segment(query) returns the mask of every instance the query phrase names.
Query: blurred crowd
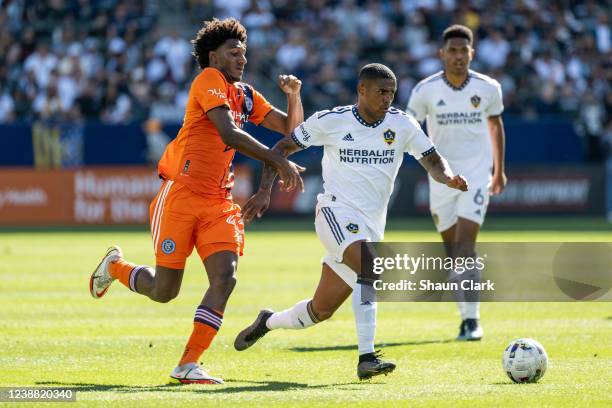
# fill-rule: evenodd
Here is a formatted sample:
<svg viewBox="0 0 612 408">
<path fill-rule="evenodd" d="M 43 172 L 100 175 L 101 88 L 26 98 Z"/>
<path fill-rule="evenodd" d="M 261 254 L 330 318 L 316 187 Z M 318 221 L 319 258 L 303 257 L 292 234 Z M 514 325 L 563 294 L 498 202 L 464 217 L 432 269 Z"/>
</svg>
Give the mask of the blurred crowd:
<svg viewBox="0 0 612 408">
<path fill-rule="evenodd" d="M 182 121 L 189 83 L 196 72 L 189 41 L 179 36 L 176 30 L 159 32 L 157 10 L 146 1 L 92 0 L 0 1 L 0 109 L 0 122 L 26 121 L 51 118 L 63 120 L 98 120 L 108 123 L 141 122 L 152 116 L 170 122 Z"/>
<path fill-rule="evenodd" d="M 612 40 L 610 24 L 612 9 L 609 1 L 477 0 L 334 0 L 185 0 L 177 2 L 104 0 L 50 0 L 46 1 L 0 0 L 0 123 L 51 117 L 73 120 L 87 119 L 115 123 L 142 121 L 152 116 L 166 122 L 181 122 L 191 79 L 198 71 L 189 42 L 205 18 L 233 16 L 240 19 L 248 30 L 248 65 L 245 79 L 284 109 L 284 101 L 274 79 L 277 73 L 293 73 L 303 80 L 303 98 L 306 112 L 341 104 L 354 103 L 357 69 L 366 62 L 381 61 L 392 67 L 398 76 L 399 84 L 396 106 L 404 108 L 415 82 L 441 69 L 438 52 L 442 30 L 453 23 L 465 24 L 474 30 L 476 55 L 472 68 L 496 78 L 503 86 L 506 114 L 535 119 L 551 115 L 571 116 L 581 134 L 602 136 L 611 132 L 612 88 Z M 181 17 L 181 25 L 170 26 L 160 23 L 164 5 Z"/>
</svg>

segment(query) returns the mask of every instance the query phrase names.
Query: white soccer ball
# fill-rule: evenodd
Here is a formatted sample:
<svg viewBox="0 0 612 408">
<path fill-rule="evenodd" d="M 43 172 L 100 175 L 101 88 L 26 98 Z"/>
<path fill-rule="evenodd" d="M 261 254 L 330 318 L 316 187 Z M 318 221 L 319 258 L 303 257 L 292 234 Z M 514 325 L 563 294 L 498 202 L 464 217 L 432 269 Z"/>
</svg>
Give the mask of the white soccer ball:
<svg viewBox="0 0 612 408">
<path fill-rule="evenodd" d="M 502 358 L 502 365 L 509 378 L 516 383 L 533 383 L 538 381 L 545 374 L 548 364 L 548 356 L 543 346 L 538 342 L 529 338 L 520 338 L 512 341 L 505 349 Z"/>
</svg>

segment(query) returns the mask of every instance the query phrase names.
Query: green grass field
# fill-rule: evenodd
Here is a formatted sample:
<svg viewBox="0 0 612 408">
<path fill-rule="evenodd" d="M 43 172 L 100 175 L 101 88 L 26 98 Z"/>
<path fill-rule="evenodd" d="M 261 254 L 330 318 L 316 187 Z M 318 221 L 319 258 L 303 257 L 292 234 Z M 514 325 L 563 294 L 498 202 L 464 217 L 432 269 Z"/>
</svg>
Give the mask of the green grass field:
<svg viewBox="0 0 612 408">
<path fill-rule="evenodd" d="M 121 245 L 127 258 L 134 262 L 152 264 L 153 258 L 149 235 L 145 230 L 59 231 L 0 231 L 0 386 L 60 386 L 77 388 L 77 404 L 101 406 L 187 406 L 239 406 L 244 407 L 305 406 L 522 406 L 612 406 L 612 303 L 488 303 L 481 308 L 485 337 L 481 343 L 454 343 L 459 319 L 454 303 L 380 303 L 377 338 L 387 357 L 399 365 L 394 374 L 362 383 L 356 379 L 356 342 L 350 301 L 329 321 L 304 331 L 274 331 L 251 349 L 238 353 L 232 348 L 234 336 L 253 319 L 261 307 L 283 309 L 311 296 L 319 278 L 322 248 L 308 222 L 289 225 L 262 222 L 247 234 L 247 252 L 240 262 L 238 284 L 226 310 L 224 326 L 202 361 L 212 374 L 224 377 L 225 386 L 168 386 L 168 375 L 177 362 L 191 329 L 193 313 L 206 287 L 205 276 L 197 256 L 190 257 L 180 297 L 168 304 L 157 304 L 115 283 L 105 298 L 95 302 L 88 293 L 88 276 L 110 243 Z M 600 220 L 575 221 L 491 219 L 480 236 L 483 241 L 612 241 L 612 230 Z M 511 383 L 501 368 L 501 354 L 508 341 L 520 337 L 534 337 L 546 347 L 551 366 L 539 384 L 518 385 Z M 390 221 L 386 241 L 434 241 L 438 239 L 428 221 Z"/>
</svg>

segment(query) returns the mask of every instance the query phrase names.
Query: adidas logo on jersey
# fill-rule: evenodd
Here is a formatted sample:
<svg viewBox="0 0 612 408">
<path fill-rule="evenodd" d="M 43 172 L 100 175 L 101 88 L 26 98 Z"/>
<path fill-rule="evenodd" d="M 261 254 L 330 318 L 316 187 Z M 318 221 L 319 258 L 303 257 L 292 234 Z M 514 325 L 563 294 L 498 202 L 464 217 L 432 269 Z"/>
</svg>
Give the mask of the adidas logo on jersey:
<svg viewBox="0 0 612 408">
<path fill-rule="evenodd" d="M 349 133 L 345 136 L 344 136 L 342 140 L 345 141 L 354 141 L 354 140 L 351 134 Z"/>
<path fill-rule="evenodd" d="M 445 103 L 441 98 L 437 104 L 437 106 L 445 106 Z"/>
</svg>

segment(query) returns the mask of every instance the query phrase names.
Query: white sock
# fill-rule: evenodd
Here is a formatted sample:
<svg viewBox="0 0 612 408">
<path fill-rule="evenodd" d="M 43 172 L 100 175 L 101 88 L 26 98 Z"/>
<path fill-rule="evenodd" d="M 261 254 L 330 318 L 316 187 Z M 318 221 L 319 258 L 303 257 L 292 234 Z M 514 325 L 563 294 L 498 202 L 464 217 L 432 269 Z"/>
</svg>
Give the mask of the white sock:
<svg viewBox="0 0 612 408">
<path fill-rule="evenodd" d="M 480 313 L 479 315 L 480 306 L 480 302 L 465 302 L 464 316 L 463 319 L 480 319 Z"/>
<path fill-rule="evenodd" d="M 374 352 L 374 343 L 376 328 L 376 322 L 377 302 L 371 301 L 362 302 L 362 289 L 368 290 L 372 288 L 358 283 L 357 283 L 354 288 L 352 296 L 352 305 L 355 318 L 359 355 Z"/>
<path fill-rule="evenodd" d="M 304 329 L 318 323 L 315 316 L 309 311 L 310 307 L 311 299 L 307 299 L 299 302 L 292 307 L 283 311 L 274 313 L 266 322 L 266 326 L 271 330 L 282 328 L 287 329 Z"/>
<path fill-rule="evenodd" d="M 461 282 L 462 278 L 462 274 L 459 274 L 453 270 L 450 274 L 448 281 L 458 284 L 459 289 L 453 291 L 457 306 L 462 320 L 466 319 L 465 314 L 466 316 L 465 309 L 465 300 L 463 291 L 460 287 Z"/>
<path fill-rule="evenodd" d="M 466 302 L 462 301 L 457 301 L 456 303 L 462 320 L 464 320 L 467 318 L 466 315 Z"/>
<path fill-rule="evenodd" d="M 463 319 L 480 319 L 479 309 L 480 303 L 479 301 L 480 297 L 478 291 L 473 291 L 475 292 L 465 294 L 465 300 L 464 315 Z M 477 282 L 481 282 L 481 271 L 476 268 L 473 268 L 465 272 L 465 279 Z"/>
</svg>

